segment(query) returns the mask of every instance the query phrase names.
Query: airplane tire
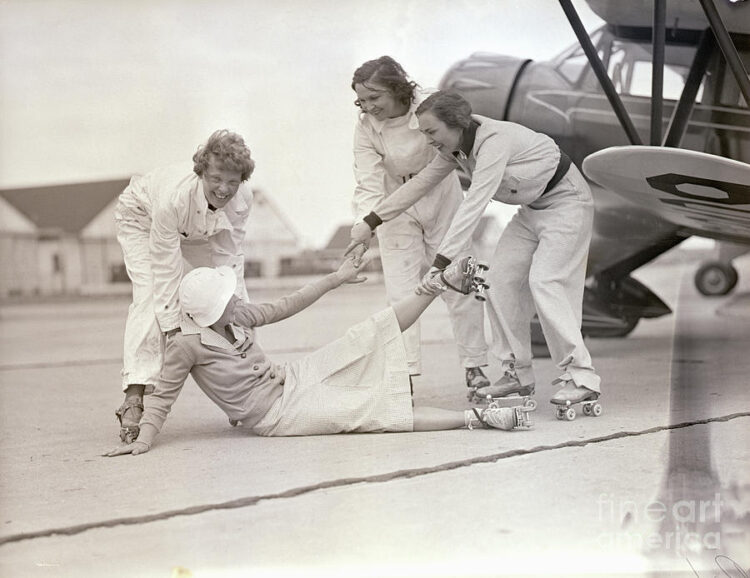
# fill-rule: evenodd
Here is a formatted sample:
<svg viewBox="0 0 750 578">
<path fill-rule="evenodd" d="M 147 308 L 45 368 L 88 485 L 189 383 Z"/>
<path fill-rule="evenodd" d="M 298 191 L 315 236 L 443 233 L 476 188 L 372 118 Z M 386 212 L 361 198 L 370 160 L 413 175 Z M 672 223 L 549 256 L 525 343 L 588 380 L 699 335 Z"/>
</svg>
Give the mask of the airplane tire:
<svg viewBox="0 0 750 578">
<path fill-rule="evenodd" d="M 730 264 L 715 261 L 704 264 L 697 270 L 694 280 L 697 290 L 702 294 L 706 296 L 722 296 L 728 294 L 736 285 L 738 281 L 738 274 L 736 269 Z"/>
</svg>

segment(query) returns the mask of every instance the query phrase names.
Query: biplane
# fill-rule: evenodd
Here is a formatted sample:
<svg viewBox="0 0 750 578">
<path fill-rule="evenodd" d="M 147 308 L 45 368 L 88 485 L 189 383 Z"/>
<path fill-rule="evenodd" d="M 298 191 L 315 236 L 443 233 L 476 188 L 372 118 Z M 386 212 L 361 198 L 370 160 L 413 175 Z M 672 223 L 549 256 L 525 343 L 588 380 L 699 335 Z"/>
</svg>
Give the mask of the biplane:
<svg viewBox="0 0 750 578">
<path fill-rule="evenodd" d="M 660 317 L 672 311 L 653 291 L 631 276 L 632 272 L 694 235 L 717 240 L 719 259 L 702 264 L 695 276 L 696 287 L 705 295 L 726 295 L 737 283 L 738 273 L 731 260 L 750 250 L 750 83 L 747 70 L 750 59 L 750 2 L 723 0 L 587 0 L 589 7 L 606 23 L 589 36 L 571 0 L 558 0 L 579 42 L 547 62 L 479 52 L 449 68 L 439 88 L 456 90 L 471 102 L 474 113 L 522 124 L 552 137 L 583 171 L 592 185 L 597 209 L 588 265 L 582 329 L 587 336 L 614 337 L 629 335 L 640 319 Z M 538 323 L 531 324 L 535 345 L 544 343 Z"/>
</svg>

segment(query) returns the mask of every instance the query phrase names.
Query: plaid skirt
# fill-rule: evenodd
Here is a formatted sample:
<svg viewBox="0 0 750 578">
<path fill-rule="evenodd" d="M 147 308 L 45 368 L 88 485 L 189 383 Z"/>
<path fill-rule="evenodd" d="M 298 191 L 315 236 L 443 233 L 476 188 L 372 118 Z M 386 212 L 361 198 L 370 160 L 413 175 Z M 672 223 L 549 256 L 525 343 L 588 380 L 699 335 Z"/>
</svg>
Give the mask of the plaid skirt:
<svg viewBox="0 0 750 578">
<path fill-rule="evenodd" d="M 363 432 L 413 431 L 413 413 L 406 353 L 402 335 L 393 309 L 389 307 L 349 329 L 345 335 L 311 354 L 285 365 L 286 377 L 282 395 L 253 429 L 255 433 L 265 436 L 292 436 Z"/>
</svg>

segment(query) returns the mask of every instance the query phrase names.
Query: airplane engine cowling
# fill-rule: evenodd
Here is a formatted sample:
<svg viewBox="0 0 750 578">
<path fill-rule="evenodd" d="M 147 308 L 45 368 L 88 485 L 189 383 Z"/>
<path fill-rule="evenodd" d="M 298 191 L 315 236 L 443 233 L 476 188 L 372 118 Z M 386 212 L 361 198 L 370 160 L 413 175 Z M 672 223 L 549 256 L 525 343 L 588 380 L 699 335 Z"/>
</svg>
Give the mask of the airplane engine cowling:
<svg viewBox="0 0 750 578">
<path fill-rule="evenodd" d="M 466 98 L 471 104 L 473 113 L 499 120 L 507 120 L 509 105 L 518 79 L 525 66 L 532 60 L 515 57 L 486 53 L 475 53 L 468 58 L 460 61 L 454 65 L 446 72 L 439 85 L 441 90 L 454 90 Z"/>
</svg>

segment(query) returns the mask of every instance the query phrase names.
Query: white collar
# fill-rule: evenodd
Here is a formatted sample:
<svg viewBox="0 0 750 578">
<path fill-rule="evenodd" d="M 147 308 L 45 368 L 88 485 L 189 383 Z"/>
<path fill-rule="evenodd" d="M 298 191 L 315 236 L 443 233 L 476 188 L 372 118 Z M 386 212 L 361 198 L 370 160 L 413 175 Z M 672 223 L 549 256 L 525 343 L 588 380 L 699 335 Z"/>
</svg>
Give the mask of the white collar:
<svg viewBox="0 0 750 578">
<path fill-rule="evenodd" d="M 418 130 L 419 128 L 418 120 L 416 114 L 416 109 L 420 101 L 416 102 L 412 102 L 408 111 L 405 115 L 391 119 L 379 120 L 365 113 L 360 113 L 367 117 L 370 124 L 376 132 L 381 133 L 388 122 L 397 122 L 405 116 L 408 116 L 408 128 L 414 130 Z"/>
<path fill-rule="evenodd" d="M 183 314 L 180 323 L 181 332 L 185 335 L 199 334 L 202 344 L 218 348 L 234 350 L 238 349 L 247 339 L 247 335 L 244 328 L 233 324 L 231 325 L 233 333 L 238 340 L 231 344 L 226 338 L 209 327 L 201 327 L 194 322 L 191 318 Z"/>
</svg>

